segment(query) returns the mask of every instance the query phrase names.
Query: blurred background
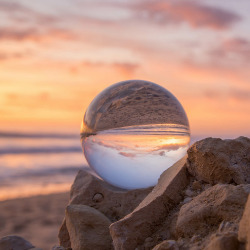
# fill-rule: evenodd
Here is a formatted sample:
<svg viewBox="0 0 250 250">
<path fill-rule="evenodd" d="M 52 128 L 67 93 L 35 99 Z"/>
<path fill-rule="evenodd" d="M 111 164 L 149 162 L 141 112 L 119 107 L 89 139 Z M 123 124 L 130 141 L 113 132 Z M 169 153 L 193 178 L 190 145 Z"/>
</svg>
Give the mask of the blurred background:
<svg viewBox="0 0 250 250">
<path fill-rule="evenodd" d="M 249 0 L 223 0 L 219 1 L 211 0 L 176 0 L 170 1 L 148 0 L 58 0 L 52 1 L 0 0 L 0 200 L 68 190 L 78 169 L 87 165 L 81 151 L 79 135 L 81 121 L 86 108 L 94 97 L 106 87 L 116 82 L 131 79 L 144 79 L 161 85 L 174 94 L 182 104 L 188 116 L 191 129 L 192 141 L 209 136 L 227 138 L 234 138 L 241 135 L 250 136 L 250 18 L 249 14 L 250 4 Z"/>
</svg>

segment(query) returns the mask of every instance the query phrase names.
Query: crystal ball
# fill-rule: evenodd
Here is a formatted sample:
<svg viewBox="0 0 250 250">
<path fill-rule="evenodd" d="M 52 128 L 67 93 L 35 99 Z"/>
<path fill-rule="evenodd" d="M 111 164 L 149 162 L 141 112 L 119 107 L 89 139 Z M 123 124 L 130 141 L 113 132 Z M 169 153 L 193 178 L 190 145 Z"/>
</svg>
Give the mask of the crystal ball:
<svg viewBox="0 0 250 250">
<path fill-rule="evenodd" d="M 186 154 L 190 140 L 190 134 L 188 118 L 182 106 L 175 96 L 164 88 L 152 82 L 141 80 L 129 80 L 114 84 L 104 90 L 96 96 L 87 109 L 82 122 L 81 131 L 81 143 L 85 157 L 90 166 L 99 177 L 113 185 L 125 189 L 133 189 L 150 187 L 155 185 L 163 172 Z"/>
</svg>

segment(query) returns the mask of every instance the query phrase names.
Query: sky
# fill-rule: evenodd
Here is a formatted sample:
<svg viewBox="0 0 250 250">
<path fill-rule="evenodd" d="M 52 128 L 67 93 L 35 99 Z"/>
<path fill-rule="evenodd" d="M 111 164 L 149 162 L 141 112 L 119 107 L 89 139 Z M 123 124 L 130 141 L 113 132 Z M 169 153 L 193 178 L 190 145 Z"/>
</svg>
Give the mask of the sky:
<svg viewBox="0 0 250 250">
<path fill-rule="evenodd" d="M 86 109 L 94 97 L 105 88 L 114 83 L 130 79 L 139 79 L 151 81 L 163 86 L 176 96 L 183 106 L 188 116 L 192 135 L 235 137 L 242 135 L 250 136 L 250 18 L 249 14 L 250 6 L 249 0 L 223 0 L 219 1 L 211 0 L 172 0 L 168 1 L 150 0 L 38 0 L 0 0 L 0 130 L 31 131 L 79 131 L 82 118 Z"/>
</svg>

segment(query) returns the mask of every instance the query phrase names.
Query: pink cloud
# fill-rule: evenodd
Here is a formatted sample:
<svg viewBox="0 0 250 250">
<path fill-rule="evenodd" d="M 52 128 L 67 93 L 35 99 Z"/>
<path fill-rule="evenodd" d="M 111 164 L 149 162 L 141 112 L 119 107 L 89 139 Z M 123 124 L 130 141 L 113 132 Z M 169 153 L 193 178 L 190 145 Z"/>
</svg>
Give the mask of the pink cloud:
<svg viewBox="0 0 250 250">
<path fill-rule="evenodd" d="M 76 38 L 76 35 L 67 30 L 57 28 L 51 29 L 49 29 L 45 31 L 38 31 L 38 30 L 34 28 L 26 29 L 19 30 L 10 28 L 0 28 L 0 40 L 15 40 L 19 42 L 19 41 L 24 40 L 41 41 L 45 40 L 64 39 L 72 39 Z"/>
<path fill-rule="evenodd" d="M 229 39 L 222 42 L 215 48 L 210 51 L 210 56 L 216 60 L 220 61 L 229 62 L 233 63 L 232 57 L 240 59 L 242 63 L 246 64 L 245 63 L 249 64 L 250 56 L 250 41 L 244 38 L 239 38 L 235 38 Z M 239 65 L 239 61 L 235 62 Z"/>
<path fill-rule="evenodd" d="M 159 0 L 157 1 L 149 1 L 143 2 L 137 5 L 137 10 L 140 17 L 145 16 L 147 13 L 147 18 L 159 23 L 164 24 L 172 23 L 173 24 L 177 24 L 185 22 L 189 24 L 192 28 L 207 28 L 219 30 L 228 28 L 237 21 L 241 20 L 240 16 L 234 13 L 220 8 L 203 5 L 197 2 L 187 1 L 176 2 L 174 1 L 170 1 L 164 2 Z"/>
<path fill-rule="evenodd" d="M 23 23 L 21 24 L 27 23 L 50 24 L 50 26 L 53 22 L 57 21 L 57 18 L 51 15 L 43 14 L 29 8 L 17 2 L 0 1 L 0 11 L 5 14 L 8 14 L 9 19 L 16 22 Z"/>
<path fill-rule="evenodd" d="M 106 67 L 113 68 L 113 69 L 125 74 L 131 74 L 135 73 L 135 72 L 139 67 L 139 65 L 134 63 L 124 62 L 104 63 L 106 62 L 95 62 L 85 61 L 82 63 L 83 67 L 89 67 L 93 68 L 98 67 Z"/>
</svg>

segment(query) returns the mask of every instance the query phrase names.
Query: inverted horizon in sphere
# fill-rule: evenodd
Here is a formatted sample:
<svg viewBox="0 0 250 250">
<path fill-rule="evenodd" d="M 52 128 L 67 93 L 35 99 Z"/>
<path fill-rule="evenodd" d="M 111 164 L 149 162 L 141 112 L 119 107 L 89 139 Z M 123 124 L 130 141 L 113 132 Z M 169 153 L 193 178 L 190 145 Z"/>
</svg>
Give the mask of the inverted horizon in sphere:
<svg viewBox="0 0 250 250">
<path fill-rule="evenodd" d="M 155 185 L 161 173 L 168 168 L 186 154 L 190 139 L 189 123 L 185 111 L 177 99 L 168 91 L 162 87 L 151 82 L 139 80 L 130 80 L 115 84 L 102 91 L 91 103 L 86 112 L 82 123 L 81 132 L 82 146 L 86 159 L 93 170 L 102 178 L 113 185 L 127 189 L 143 188 Z"/>
</svg>

